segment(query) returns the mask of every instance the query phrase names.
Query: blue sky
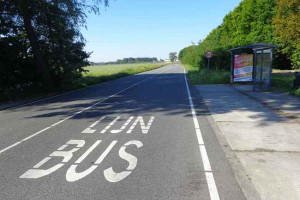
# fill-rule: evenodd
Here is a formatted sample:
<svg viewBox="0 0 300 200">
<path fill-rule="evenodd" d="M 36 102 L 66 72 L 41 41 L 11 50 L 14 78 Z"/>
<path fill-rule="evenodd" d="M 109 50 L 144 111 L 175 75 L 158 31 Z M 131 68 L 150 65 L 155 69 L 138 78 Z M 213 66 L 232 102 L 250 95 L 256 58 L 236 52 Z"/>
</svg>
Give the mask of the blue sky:
<svg viewBox="0 0 300 200">
<path fill-rule="evenodd" d="M 82 29 L 82 35 L 87 39 L 86 50 L 92 53 L 89 61 L 114 61 L 117 59 L 127 57 L 147 57 L 168 58 L 169 52 L 174 51 L 178 52 L 185 47 L 191 45 L 191 41 L 197 43 L 200 39 L 204 39 L 211 30 L 221 24 L 224 16 L 238 5 L 241 0 L 173 0 L 117 0 L 110 1 L 110 5 L 107 9 L 100 5 L 101 15 L 88 14 L 87 25 L 88 29 Z"/>
</svg>

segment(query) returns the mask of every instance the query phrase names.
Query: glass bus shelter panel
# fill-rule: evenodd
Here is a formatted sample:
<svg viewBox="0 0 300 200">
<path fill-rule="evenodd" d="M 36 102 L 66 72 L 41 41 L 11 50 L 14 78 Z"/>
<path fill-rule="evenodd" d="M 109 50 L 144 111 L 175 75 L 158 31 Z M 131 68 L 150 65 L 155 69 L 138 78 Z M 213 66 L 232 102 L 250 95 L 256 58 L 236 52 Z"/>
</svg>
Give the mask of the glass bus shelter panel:
<svg viewBox="0 0 300 200">
<path fill-rule="evenodd" d="M 255 81 L 255 85 L 254 86 L 255 90 L 267 90 L 269 89 L 270 81 L 270 76 L 271 58 L 271 50 L 267 49 L 269 50 L 264 50 L 256 51 L 256 62 Z"/>
</svg>

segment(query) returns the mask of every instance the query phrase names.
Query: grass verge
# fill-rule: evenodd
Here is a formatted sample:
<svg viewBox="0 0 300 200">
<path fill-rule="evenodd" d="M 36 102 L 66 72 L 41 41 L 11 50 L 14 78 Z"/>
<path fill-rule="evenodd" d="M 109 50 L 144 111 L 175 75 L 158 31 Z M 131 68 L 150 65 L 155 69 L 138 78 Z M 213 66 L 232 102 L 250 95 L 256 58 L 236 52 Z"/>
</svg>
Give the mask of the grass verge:
<svg viewBox="0 0 300 200">
<path fill-rule="evenodd" d="M 83 74 L 83 79 L 82 86 L 88 86 L 103 82 L 104 82 L 116 79 L 135 74 L 159 68 L 168 64 L 169 63 L 142 63 L 140 64 L 125 64 L 111 65 L 89 66 L 85 68 L 89 72 Z"/>
<path fill-rule="evenodd" d="M 192 84 L 229 84 L 230 82 L 230 72 L 228 71 L 223 71 L 209 70 L 209 71 L 205 69 L 199 70 L 196 68 L 192 66 L 188 65 L 182 65 L 185 67 L 189 79 Z M 275 74 L 272 74 L 272 87 L 281 90 L 279 91 L 287 92 L 293 95 L 300 97 L 300 88 L 296 89 L 298 90 L 293 90 L 293 81 L 294 77 L 291 75 L 287 75 L 290 71 L 275 70 Z"/>
<path fill-rule="evenodd" d="M 229 84 L 230 82 L 230 73 L 229 71 L 213 70 L 209 70 L 203 69 L 199 70 L 199 69 L 190 65 L 183 65 L 185 68 L 186 69 L 189 80 L 192 84 Z"/>
<path fill-rule="evenodd" d="M 300 86 L 297 90 L 293 90 L 293 82 L 294 78 L 293 76 L 289 76 L 282 74 L 272 74 L 272 87 L 279 89 L 280 91 L 287 92 L 293 95 L 300 97 Z"/>
</svg>

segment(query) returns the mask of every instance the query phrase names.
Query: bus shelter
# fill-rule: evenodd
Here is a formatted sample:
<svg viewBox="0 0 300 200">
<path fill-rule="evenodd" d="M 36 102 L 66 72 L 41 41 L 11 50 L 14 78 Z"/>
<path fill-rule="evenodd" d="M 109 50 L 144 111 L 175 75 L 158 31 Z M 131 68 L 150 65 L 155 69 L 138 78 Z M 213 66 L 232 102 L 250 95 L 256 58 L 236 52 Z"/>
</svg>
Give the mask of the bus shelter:
<svg viewBox="0 0 300 200">
<path fill-rule="evenodd" d="M 253 91 L 262 91 L 271 89 L 271 79 L 273 59 L 273 50 L 278 46 L 264 43 L 258 43 L 256 44 L 247 45 L 236 48 L 231 49 L 227 50 L 231 52 L 231 83 L 246 82 L 253 83 Z"/>
</svg>

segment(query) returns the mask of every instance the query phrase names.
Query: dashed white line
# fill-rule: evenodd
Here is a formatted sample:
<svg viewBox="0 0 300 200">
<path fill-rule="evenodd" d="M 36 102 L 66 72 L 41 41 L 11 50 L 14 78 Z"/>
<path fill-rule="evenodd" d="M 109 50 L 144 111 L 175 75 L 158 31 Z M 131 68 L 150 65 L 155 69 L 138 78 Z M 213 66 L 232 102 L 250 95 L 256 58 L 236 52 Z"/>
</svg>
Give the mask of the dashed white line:
<svg viewBox="0 0 300 200">
<path fill-rule="evenodd" d="M 82 110 L 77 112 L 72 115 L 67 117 L 62 120 L 51 125 L 29 136 L 7 147 L 1 150 L 0 151 L 0 155 L 10 149 L 40 134 L 53 127 L 83 112 L 109 99 L 123 92 L 128 90 L 133 87 L 142 83 L 170 69 L 171 69 L 171 67 L 167 67 L 169 68 L 162 70 L 158 73 L 147 78 L 132 85 L 118 92 L 103 99 L 90 106 L 85 108 Z M 31 102 L 31 103 L 25 104 L 22 106 L 26 105 L 34 103 L 35 102 Z M 54 96 L 55 97 L 50 97 L 52 98 L 56 97 Z M 61 95 L 56 95 L 59 96 Z M 68 93 L 70 93 L 69 91 Z M 66 92 L 65 94 L 67 94 Z M 38 102 L 37 100 L 36 102 Z"/>
<path fill-rule="evenodd" d="M 186 76 L 186 72 L 184 68 L 184 75 L 187 92 L 192 115 L 196 133 L 198 141 L 200 152 L 202 160 L 205 173 L 206 179 L 211 200 L 220 200 L 219 195 L 215 182 L 211 168 L 211 166 L 209 160 L 204 143 L 202 136 L 202 135 L 199 124 L 194 107 L 189 87 Z"/>
</svg>

